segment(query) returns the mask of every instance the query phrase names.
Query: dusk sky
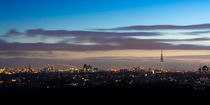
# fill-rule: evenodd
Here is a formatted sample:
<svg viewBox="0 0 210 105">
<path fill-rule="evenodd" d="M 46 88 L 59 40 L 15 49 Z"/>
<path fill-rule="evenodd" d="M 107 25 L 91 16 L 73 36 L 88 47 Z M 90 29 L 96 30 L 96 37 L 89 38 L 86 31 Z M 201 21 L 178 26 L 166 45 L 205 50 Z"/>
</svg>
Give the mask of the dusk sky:
<svg viewBox="0 0 210 105">
<path fill-rule="evenodd" d="M 28 65 L 28 63 L 32 63 L 32 65 L 48 64 L 65 64 L 82 65 L 86 63 L 94 65 L 102 69 L 106 68 L 110 68 L 114 66 L 128 68 L 134 66 L 142 66 L 146 68 L 150 67 L 155 68 L 159 68 L 160 58 L 160 50 L 164 49 L 164 65 L 165 69 L 174 70 L 196 70 L 200 64 L 210 65 L 210 16 L 209 12 L 210 8 L 210 0 L 0 0 L 0 65 L 7 65 L 10 67 L 14 67 L 18 65 Z"/>
</svg>

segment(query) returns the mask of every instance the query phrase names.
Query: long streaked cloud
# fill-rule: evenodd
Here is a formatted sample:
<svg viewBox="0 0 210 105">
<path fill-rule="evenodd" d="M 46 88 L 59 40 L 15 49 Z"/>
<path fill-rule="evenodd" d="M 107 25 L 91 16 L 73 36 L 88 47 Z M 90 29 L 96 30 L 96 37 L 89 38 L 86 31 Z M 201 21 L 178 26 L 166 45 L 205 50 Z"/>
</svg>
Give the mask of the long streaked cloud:
<svg viewBox="0 0 210 105">
<path fill-rule="evenodd" d="M 206 31 L 196 31 L 183 33 L 183 34 L 190 35 L 197 35 L 210 33 L 210 30 Z"/>
<path fill-rule="evenodd" d="M 76 31 L 60 30 L 51 30 L 35 29 L 29 29 L 31 30 L 27 30 L 24 34 L 28 35 L 26 36 L 32 36 L 30 37 L 41 35 L 41 36 L 56 37 L 64 37 L 69 36 L 84 37 L 88 36 L 97 37 L 107 36 L 110 37 L 114 37 L 131 36 L 157 36 L 161 35 L 160 33 L 156 32 L 105 32 L 89 31 Z M 14 30 L 10 30 L 7 35 L 10 34 L 14 34 L 10 32 L 17 32 Z"/>
<path fill-rule="evenodd" d="M 144 25 L 130 26 L 124 27 L 120 27 L 109 29 L 97 29 L 100 30 L 185 30 L 194 29 L 192 30 L 201 29 L 210 29 L 210 24 L 199 24 L 197 25 L 182 25 L 184 26 L 178 25 L 146 25 L 148 26 Z"/>
<path fill-rule="evenodd" d="M 210 58 L 210 55 L 190 55 L 186 56 L 187 55 L 183 56 L 171 56 L 166 58 L 183 58 L 188 59 L 186 58 L 195 59 L 206 59 Z"/>
<path fill-rule="evenodd" d="M 49 51 L 45 52 L 47 51 L 41 52 L 36 52 L 32 51 L 34 52 L 28 51 L 0 51 L 0 56 L 6 56 L 15 57 L 13 56 L 18 57 L 24 57 L 31 56 L 29 57 L 33 56 L 31 57 L 38 57 L 36 56 L 43 57 L 52 57 L 53 56 L 53 52 Z"/>
<path fill-rule="evenodd" d="M 0 50 L 24 50 L 43 51 L 47 51 L 60 50 L 79 51 L 90 51 L 101 50 L 105 51 L 109 50 L 113 50 L 132 49 L 143 49 L 147 50 L 160 49 L 176 49 L 201 50 L 210 50 L 210 46 L 202 46 L 186 44 L 178 45 L 173 45 L 165 43 L 162 43 L 156 40 L 139 39 L 125 38 L 127 39 L 121 38 L 115 38 L 110 40 L 106 43 L 116 42 L 118 45 L 78 45 L 73 44 L 57 43 L 53 44 L 41 43 L 0 43 Z"/>
</svg>

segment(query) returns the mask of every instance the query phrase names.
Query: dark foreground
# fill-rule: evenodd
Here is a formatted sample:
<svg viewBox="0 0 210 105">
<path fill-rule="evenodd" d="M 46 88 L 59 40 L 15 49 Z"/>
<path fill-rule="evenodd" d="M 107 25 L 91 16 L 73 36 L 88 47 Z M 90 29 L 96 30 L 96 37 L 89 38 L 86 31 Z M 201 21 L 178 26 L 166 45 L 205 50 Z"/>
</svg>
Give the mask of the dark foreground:
<svg viewBox="0 0 210 105">
<path fill-rule="evenodd" d="M 22 88 L 12 88 L 0 89 L 0 96 L 1 102 L 7 102 L 7 104 L 11 104 L 20 105 L 25 104 L 29 105 L 34 104 L 38 105 L 43 104 L 55 104 L 59 105 L 63 104 L 67 105 L 76 104 L 107 104 L 105 105 L 114 104 L 118 104 L 116 105 L 128 103 L 128 105 L 132 105 L 137 104 L 139 105 L 152 104 L 195 104 L 210 103 L 209 101 L 210 95 L 210 91 L 209 89 L 201 90 L 185 89 L 163 88 L 159 88 L 159 86 L 156 87 L 150 88 L 137 88 L 139 87 L 133 88 L 105 88 L 101 87 L 93 88 L 68 88 L 46 89 L 41 89 L 35 88 L 37 89 L 29 88 L 26 89 Z"/>
<path fill-rule="evenodd" d="M 95 104 L 100 105 L 104 104 L 107 105 L 114 104 L 118 105 L 122 104 L 133 105 L 141 105 L 153 104 L 157 105 L 161 104 L 165 104 L 169 105 L 174 104 L 178 105 L 183 104 L 197 104 L 210 103 L 210 74 L 204 76 L 194 73 L 162 73 L 154 74 L 147 72 L 130 72 L 101 72 L 82 74 L 84 73 L 57 73 L 59 72 L 51 73 L 16 73 L 11 75 L 3 74 L 0 75 L 0 102 L 5 103 L 0 105 L 10 104 L 19 105 L 29 105 L 33 104 L 38 105 L 42 104 L 46 105 L 50 105 L 54 104 L 59 105 L 75 105 L 80 104 L 89 105 Z"/>
</svg>

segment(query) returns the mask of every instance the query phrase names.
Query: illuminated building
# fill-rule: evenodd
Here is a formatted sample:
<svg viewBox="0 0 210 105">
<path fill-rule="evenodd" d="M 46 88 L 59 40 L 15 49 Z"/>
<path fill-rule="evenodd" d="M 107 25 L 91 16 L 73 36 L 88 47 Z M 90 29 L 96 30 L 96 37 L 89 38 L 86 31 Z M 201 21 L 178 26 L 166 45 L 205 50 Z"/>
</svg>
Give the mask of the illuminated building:
<svg viewBox="0 0 210 105">
<path fill-rule="evenodd" d="M 96 72 L 98 71 L 98 68 L 94 68 L 93 71 Z"/>
<path fill-rule="evenodd" d="M 0 69 L 0 73 L 3 73 L 4 71 L 4 69 Z"/>
<path fill-rule="evenodd" d="M 83 68 L 83 72 L 86 73 L 87 73 L 87 64 L 84 64 Z"/>
<path fill-rule="evenodd" d="M 94 72 L 94 70 L 91 65 L 84 64 L 83 69 L 84 74 L 85 73 L 90 72 Z"/>
<path fill-rule="evenodd" d="M 16 82 L 16 79 L 12 79 L 11 82 Z"/>
<path fill-rule="evenodd" d="M 5 64 L 3 70 L 6 71 L 6 69 Z"/>
<path fill-rule="evenodd" d="M 44 72 L 53 72 L 54 70 L 53 66 L 50 66 L 48 63 L 47 67 L 44 67 Z"/>
<path fill-rule="evenodd" d="M 143 68 L 139 66 L 137 67 L 133 67 L 132 70 L 136 72 L 143 71 Z"/>
<path fill-rule="evenodd" d="M 94 71 L 92 70 L 92 66 L 90 65 L 87 66 L 87 71 L 90 72 Z"/>
<path fill-rule="evenodd" d="M 4 69 L 0 69 L 0 73 L 4 73 L 6 71 L 5 64 L 3 68 Z"/>
<path fill-rule="evenodd" d="M 198 70 L 200 74 L 207 74 L 208 73 L 210 68 L 205 65 L 202 67 L 200 64 L 200 68 Z"/>
<path fill-rule="evenodd" d="M 29 72 L 32 72 L 32 69 L 30 63 L 29 65 L 29 69 L 28 67 Z"/>
<path fill-rule="evenodd" d="M 54 70 L 53 66 L 50 66 L 49 69 L 49 71 L 53 71 Z"/>
</svg>

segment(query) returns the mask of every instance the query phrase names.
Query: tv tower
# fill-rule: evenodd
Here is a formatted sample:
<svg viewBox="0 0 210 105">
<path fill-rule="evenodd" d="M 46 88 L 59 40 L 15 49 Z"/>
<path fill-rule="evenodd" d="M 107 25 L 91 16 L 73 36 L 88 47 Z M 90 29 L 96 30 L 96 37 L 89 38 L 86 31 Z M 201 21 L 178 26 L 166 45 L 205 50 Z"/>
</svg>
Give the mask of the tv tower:
<svg viewBox="0 0 210 105">
<path fill-rule="evenodd" d="M 5 73 L 6 69 L 6 68 L 4 64 L 4 68 L 3 69 Z"/>
<path fill-rule="evenodd" d="M 163 56 L 163 50 L 161 50 L 161 54 L 160 63 L 161 68 L 160 66 L 161 73 L 163 70 L 163 61 L 164 63 Z"/>
</svg>

